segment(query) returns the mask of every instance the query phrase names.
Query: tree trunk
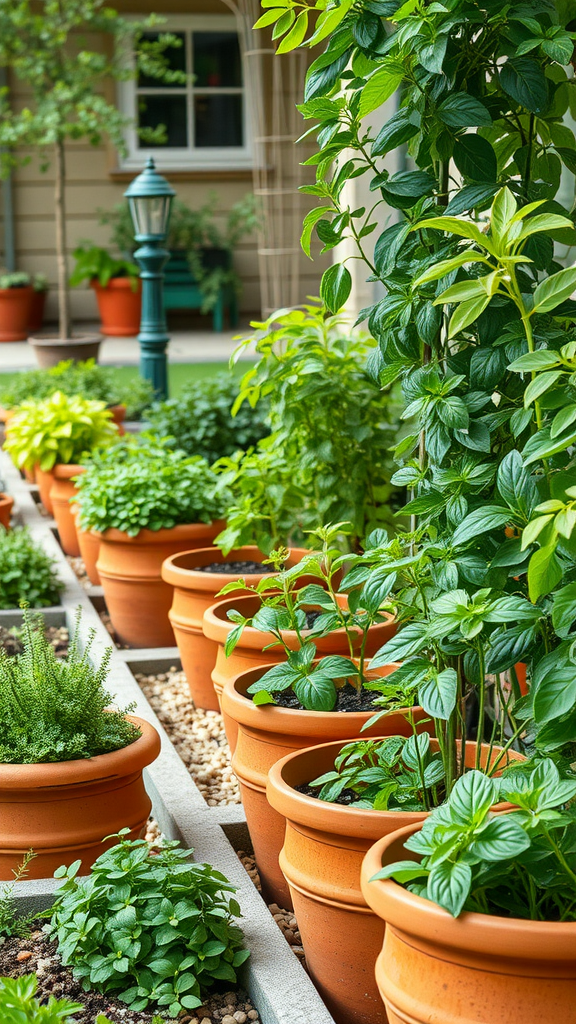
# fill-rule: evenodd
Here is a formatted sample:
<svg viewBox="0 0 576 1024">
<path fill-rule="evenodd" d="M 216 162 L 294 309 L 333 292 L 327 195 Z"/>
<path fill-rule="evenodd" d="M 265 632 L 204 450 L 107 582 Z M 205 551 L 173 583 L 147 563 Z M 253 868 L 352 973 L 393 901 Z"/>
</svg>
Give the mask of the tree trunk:
<svg viewBox="0 0 576 1024">
<path fill-rule="evenodd" d="M 66 246 L 65 178 L 65 163 L 64 140 L 57 140 L 55 154 L 55 210 L 56 246 L 58 289 L 59 335 L 61 339 L 68 339 L 71 335 L 71 322 L 69 298 Z"/>
</svg>

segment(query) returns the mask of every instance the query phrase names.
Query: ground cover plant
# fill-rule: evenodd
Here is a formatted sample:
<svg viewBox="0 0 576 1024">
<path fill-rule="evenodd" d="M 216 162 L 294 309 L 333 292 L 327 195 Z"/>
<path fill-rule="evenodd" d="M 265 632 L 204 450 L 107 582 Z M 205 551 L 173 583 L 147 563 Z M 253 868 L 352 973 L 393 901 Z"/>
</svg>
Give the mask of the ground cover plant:
<svg viewBox="0 0 576 1024">
<path fill-rule="evenodd" d="M 18 527 L 8 532 L 0 527 L 0 609 L 18 608 L 22 602 L 26 602 L 33 608 L 47 607 L 58 604 L 64 585 L 59 578 L 55 569 L 53 560 L 34 540 L 27 529 Z"/>
<path fill-rule="evenodd" d="M 192 851 L 182 849 L 177 841 L 167 841 L 152 851 L 145 840 L 128 841 L 125 830 L 118 835 L 119 842 L 96 860 L 88 877 L 78 877 L 79 862 L 57 871 L 56 876 L 65 879 L 54 904 L 49 926 L 64 964 L 71 966 L 84 987 L 117 994 L 135 1011 L 157 1006 L 172 1018 L 202 1005 L 202 994 L 221 982 L 236 983 L 238 969 L 250 955 L 244 947 L 241 929 L 233 922 L 240 914 L 240 906 L 231 895 L 235 890 L 225 877 L 209 865 L 191 862 Z"/>
<path fill-rule="evenodd" d="M 63 361 L 48 369 L 35 369 L 22 372 L 10 378 L 9 383 L 3 384 L 0 376 L 0 404 L 7 408 L 18 406 L 25 400 L 43 400 L 58 391 L 69 397 L 75 396 L 103 402 L 108 406 L 125 405 L 128 419 L 135 419 L 151 403 L 153 392 L 151 385 L 136 372 L 127 379 L 115 368 L 100 366 L 93 359 L 83 361 Z"/>
<path fill-rule="evenodd" d="M 170 438 L 174 440 L 174 446 L 190 455 L 198 455 L 213 463 L 223 457 L 229 457 L 239 450 L 245 450 L 255 445 L 270 432 L 268 421 L 266 400 L 259 402 L 256 409 L 246 403 L 232 417 L 232 409 L 240 392 L 240 381 L 229 372 L 185 385 L 179 397 L 156 403 L 148 410 L 146 418 L 151 426 L 151 432 L 161 438 Z"/>
<path fill-rule="evenodd" d="M 386 293 L 362 313 L 380 349 L 372 368 L 382 385 L 400 381 L 407 432 L 394 450 L 399 467 L 391 482 L 409 488 L 410 499 L 401 512 L 410 519 L 392 539 L 383 537 L 356 569 L 357 579 L 383 588 L 397 604 L 400 629 L 372 664 L 404 661 L 403 672 L 423 677 L 418 698 L 435 721 L 449 793 L 463 771 L 457 738 L 477 738 L 477 766 L 481 764 L 480 740 L 550 753 L 576 741 L 576 663 L 571 652 L 576 611 L 573 482 L 575 426 L 572 387 L 576 270 L 556 261 L 554 243 L 575 244 L 573 214 L 559 203 L 560 170 L 576 166 L 575 134 L 563 121 L 575 90 L 570 68 L 574 47 L 569 5 L 535 1 L 519 8 L 486 0 L 430 5 L 382 2 L 366 7 L 286 1 L 264 15 L 287 51 L 305 40 L 309 19 L 315 25 L 307 43 L 328 42 L 308 72 L 302 114 L 312 121 L 319 148 L 309 162 L 316 166 L 316 183 L 304 189 L 320 201 L 304 222 L 303 245 L 307 252 L 315 230 L 326 251 L 347 237 L 372 278 L 383 283 Z M 349 209 L 342 187 L 350 177 L 366 176 L 376 204 L 394 209 L 395 220 L 378 233 L 372 207 Z M 352 279 L 344 262 L 325 271 L 320 292 L 329 311 L 336 313 L 348 299 Z M 399 108 L 374 131 L 365 121 L 399 88 Z M 390 173 L 385 161 L 407 145 L 407 169 Z M 529 692 L 523 692 L 520 669 L 528 672 Z"/>
<path fill-rule="evenodd" d="M 37 979 L 35 975 L 29 975 L 18 979 L 0 978 L 0 1011 L 4 1024 L 73 1024 L 73 1014 L 82 1009 L 81 1005 L 66 999 L 56 999 L 52 996 L 47 1004 L 41 1005 L 36 997 L 37 985 Z M 108 1024 L 105 1018 L 101 1017 L 95 1024 Z"/>
<path fill-rule="evenodd" d="M 113 447 L 96 452 L 86 464 L 86 471 L 76 480 L 81 527 L 102 532 L 109 528 L 115 528 L 135 537 L 141 529 L 157 530 L 178 525 L 217 520 L 223 517 L 227 501 L 226 491 L 205 460 L 171 448 L 153 437 L 143 434 L 136 436 L 126 436 Z"/>
<path fill-rule="evenodd" d="M 108 650 L 98 666 L 92 664 L 90 653 L 94 634 L 81 652 L 79 640 L 79 615 L 66 658 L 57 658 L 52 645 L 45 635 L 42 617 L 37 620 L 25 608 L 22 635 L 24 653 L 10 656 L 0 649 L 0 764 L 37 764 L 89 758 L 123 748 L 136 740 L 140 734 L 139 728 L 125 717 L 125 711 L 113 710 L 113 696 L 104 688 L 112 649 Z"/>
<path fill-rule="evenodd" d="M 76 396 L 68 397 L 58 390 L 39 403 L 31 400 L 24 401 L 10 420 L 6 430 L 5 448 L 18 468 L 32 469 L 38 464 L 43 471 L 49 471 L 57 464 L 83 463 L 93 449 L 110 444 L 118 437 L 118 428 L 112 421 L 112 414 L 103 402 L 94 401 Z"/>
</svg>

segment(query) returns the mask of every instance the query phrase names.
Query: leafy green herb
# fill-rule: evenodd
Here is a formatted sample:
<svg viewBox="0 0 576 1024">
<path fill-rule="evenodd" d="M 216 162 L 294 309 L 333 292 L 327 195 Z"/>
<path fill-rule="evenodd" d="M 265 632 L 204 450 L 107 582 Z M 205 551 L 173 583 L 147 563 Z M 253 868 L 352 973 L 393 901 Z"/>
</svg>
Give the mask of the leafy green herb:
<svg viewBox="0 0 576 1024">
<path fill-rule="evenodd" d="M 113 258 L 105 249 L 92 245 L 85 244 L 76 248 L 73 254 L 75 261 L 75 266 L 68 282 L 73 286 L 78 286 L 86 280 L 90 281 L 97 280 L 99 285 L 104 289 L 112 278 L 129 277 L 133 292 L 137 290 L 140 271 L 138 265 L 131 261 Z"/>
<path fill-rule="evenodd" d="M 94 448 L 110 444 L 117 437 L 118 428 L 112 421 L 112 415 L 103 402 L 91 401 L 77 396 L 69 397 L 56 390 L 51 396 L 42 401 L 23 401 L 7 425 L 4 447 L 18 467 L 32 469 L 37 463 L 42 470 L 51 470 L 55 464 L 82 463 Z"/>
<path fill-rule="evenodd" d="M 51 995 L 47 1003 L 40 1003 L 35 995 L 38 984 L 36 974 L 15 978 L 0 978 L 0 1014 L 3 1024 L 75 1024 L 72 1015 L 84 1009 L 83 1005 L 66 999 L 56 999 Z M 99 1017 L 99 1024 L 110 1024 L 105 1018 Z"/>
<path fill-rule="evenodd" d="M 52 559 L 31 536 L 27 528 L 17 528 L 9 531 L 0 528 L 0 609 L 18 608 L 23 601 L 35 608 L 57 605 L 64 585 L 57 575 Z"/>
<path fill-rule="evenodd" d="M 85 399 L 100 401 L 108 405 L 125 405 L 128 419 L 134 419 L 151 403 L 153 392 L 151 384 L 138 375 L 124 383 L 119 383 L 114 368 L 101 366 L 96 363 L 94 359 L 89 360 L 76 362 L 72 360 L 63 361 L 48 369 L 38 369 L 25 371 L 15 376 L 8 386 L 0 389 L 0 403 L 7 408 L 18 406 L 27 399 L 40 401 L 59 391 L 69 397 L 77 395 Z"/>
<path fill-rule="evenodd" d="M 14 936 L 23 938 L 29 935 L 32 922 L 35 918 L 35 914 L 22 915 L 18 913 L 16 900 L 14 894 L 14 885 L 24 879 L 28 872 L 28 865 L 36 855 L 33 850 L 29 850 L 24 856 L 21 862 L 13 872 L 14 876 L 14 883 L 5 884 L 0 891 L 0 940 Z"/>
<path fill-rule="evenodd" d="M 85 989 L 113 992 L 136 1012 L 157 1005 L 172 1018 L 202 1005 L 202 995 L 217 983 L 236 984 L 238 969 L 248 957 L 240 929 L 232 919 L 241 915 L 237 901 L 227 895 L 236 891 L 224 876 L 209 865 L 190 862 L 192 851 L 181 849 L 177 841 L 167 842 L 153 852 L 144 840 L 128 841 L 125 830 L 118 835 L 119 842 L 96 860 L 88 877 L 77 877 L 80 861 L 55 873 L 66 881 L 58 891 L 50 923 L 64 964 L 71 966 Z"/>
</svg>

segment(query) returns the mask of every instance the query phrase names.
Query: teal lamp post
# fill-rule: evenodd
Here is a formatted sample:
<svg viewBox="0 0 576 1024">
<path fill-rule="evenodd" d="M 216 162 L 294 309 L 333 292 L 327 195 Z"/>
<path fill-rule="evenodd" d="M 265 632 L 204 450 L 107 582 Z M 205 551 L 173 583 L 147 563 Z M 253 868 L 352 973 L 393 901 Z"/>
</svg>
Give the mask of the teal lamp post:
<svg viewBox="0 0 576 1024">
<path fill-rule="evenodd" d="M 156 171 L 153 158 L 149 157 L 143 172 L 132 181 L 125 193 L 128 200 L 136 241 L 140 244 L 133 256 L 141 268 L 142 292 L 142 313 L 138 339 L 140 346 L 140 369 L 142 376 L 152 382 L 156 397 L 164 399 L 168 393 L 166 348 L 169 338 L 163 304 L 163 290 L 164 268 L 170 254 L 164 246 L 167 234 L 174 191 L 166 179 Z"/>
</svg>

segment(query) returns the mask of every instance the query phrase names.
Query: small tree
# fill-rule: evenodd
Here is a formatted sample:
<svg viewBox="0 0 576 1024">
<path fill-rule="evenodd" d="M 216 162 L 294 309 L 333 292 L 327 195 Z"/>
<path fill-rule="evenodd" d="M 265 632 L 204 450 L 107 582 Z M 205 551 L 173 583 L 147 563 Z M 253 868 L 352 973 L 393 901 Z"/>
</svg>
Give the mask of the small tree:
<svg viewBox="0 0 576 1024">
<path fill-rule="evenodd" d="M 9 69 L 16 79 L 32 91 L 32 104 L 18 111 L 12 109 L 9 86 L 0 91 L 0 146 L 5 147 L 1 168 L 4 175 L 16 164 L 25 161 L 17 156 L 17 147 L 39 147 L 43 150 L 42 169 L 46 170 L 52 158 L 55 166 L 55 214 L 60 338 L 68 338 L 71 332 L 66 255 L 65 140 L 87 140 L 96 147 L 106 135 L 120 151 L 125 151 L 124 130 L 131 121 L 105 98 L 102 83 L 130 79 L 142 71 L 155 78 L 174 81 L 186 76 L 169 69 L 165 54 L 166 48 L 181 45 L 176 37 L 163 33 L 152 39 L 145 37 L 145 32 L 157 26 L 161 20 L 153 14 L 142 21 L 127 21 L 101 0 L 45 0 L 39 5 L 30 0 L 2 0 L 0 7 L 0 67 Z M 100 51 L 86 48 L 83 32 L 105 34 L 109 46 Z M 161 141 L 164 129 L 160 127 L 146 134 L 147 141 Z"/>
</svg>

